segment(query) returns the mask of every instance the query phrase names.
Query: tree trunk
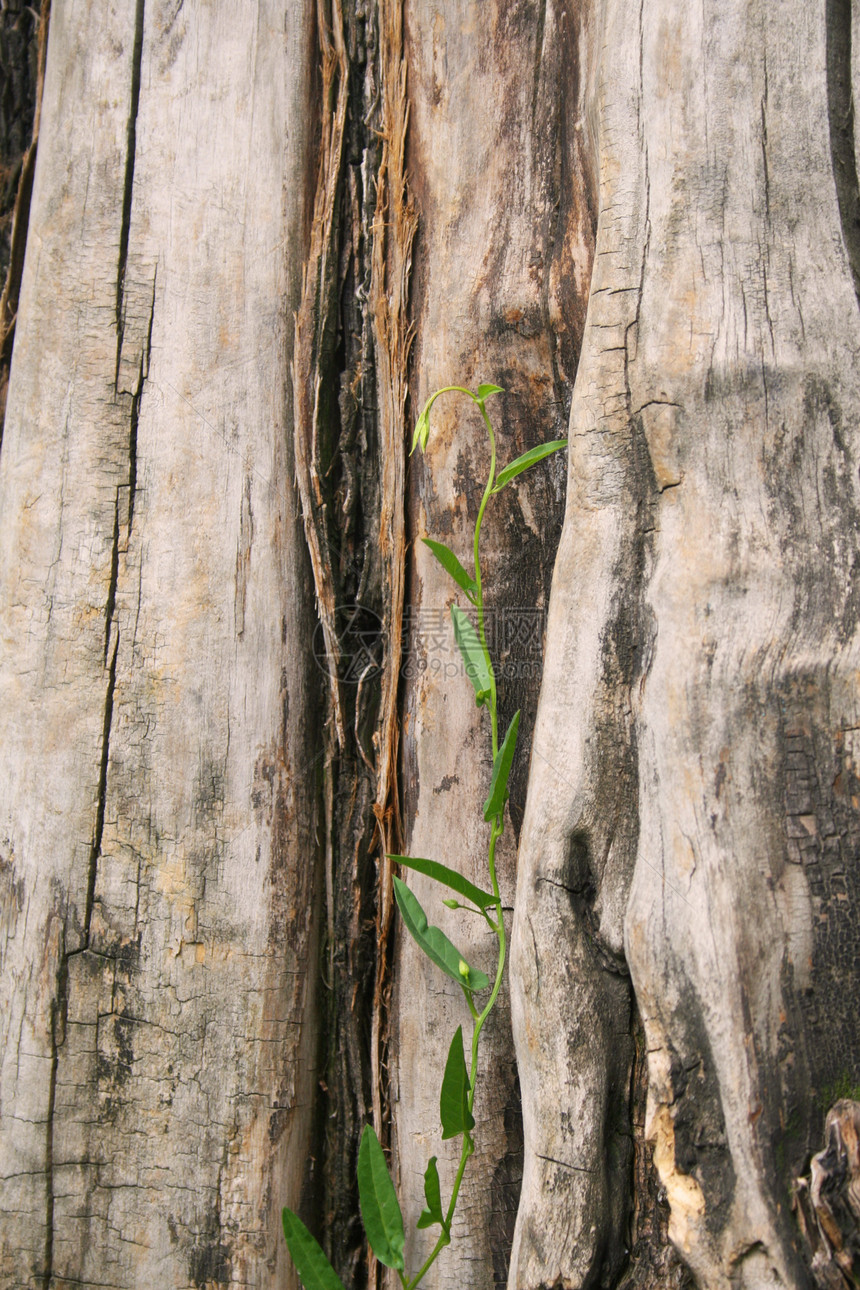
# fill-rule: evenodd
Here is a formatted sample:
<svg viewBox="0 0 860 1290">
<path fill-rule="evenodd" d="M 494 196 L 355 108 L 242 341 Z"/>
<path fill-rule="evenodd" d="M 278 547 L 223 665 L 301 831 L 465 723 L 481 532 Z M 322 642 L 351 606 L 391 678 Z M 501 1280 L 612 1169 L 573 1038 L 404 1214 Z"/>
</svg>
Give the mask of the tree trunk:
<svg viewBox="0 0 860 1290">
<path fill-rule="evenodd" d="M 488 461 L 482 426 L 454 401 L 437 403 L 427 456 L 408 459 L 408 422 L 438 385 L 499 383 L 494 412 L 502 461 L 570 430 L 567 494 L 558 457 L 492 500 L 483 549 L 502 721 L 524 712 L 500 871 L 513 931 L 509 984 L 482 1047 L 477 1138 L 450 1244 L 426 1280 L 428 1287 L 806 1287 L 822 1284 L 819 1180 L 793 1201 L 831 1104 L 860 1088 L 857 998 L 860 801 L 857 629 L 860 208 L 851 96 L 860 74 L 857 4 L 655 0 L 374 0 L 213 7 L 163 0 L 53 0 L 41 112 L 35 19 L 19 31 L 19 128 L 4 123 L 0 160 L 22 160 L 1 320 L 0 401 L 13 357 L 0 459 L 0 1283 L 9 1287 L 295 1285 L 278 1222 L 282 1204 L 298 1207 L 349 1287 L 386 1281 L 364 1244 L 353 1176 L 361 1126 L 374 1122 L 398 1178 L 411 1268 L 426 1254 L 421 1175 L 436 1153 L 446 1195 L 455 1168 L 437 1121 L 444 1054 L 466 1008 L 417 951 L 393 915 L 390 851 L 432 857 L 484 882 L 487 740 L 449 633 L 450 587 L 419 537 L 439 537 L 465 557 Z M 428 882 L 408 880 L 440 926 L 455 926 Z M 453 938 L 482 964 L 487 938 L 458 920 Z M 841 1169 L 835 1125 L 856 1123 L 845 1101 L 829 1125 L 827 1168 Z"/>
<path fill-rule="evenodd" d="M 290 414 L 287 357 L 300 277 L 308 121 L 310 29 L 301 12 L 263 6 L 252 25 L 243 6 L 104 5 L 80 1 L 53 8 L 37 170 L 0 470 L 0 555 L 3 953 L 0 1281 L 8 1286 L 284 1283 L 287 1258 L 278 1229 L 279 1203 L 298 1198 L 307 1170 L 318 1045 L 316 951 L 321 888 L 316 846 L 319 733 L 312 722 L 316 673 L 306 649 L 314 624 L 289 444 L 282 432 Z"/>
<path fill-rule="evenodd" d="M 621 1271 L 628 1196 L 625 1110 L 632 981 L 648 1051 L 648 1136 L 671 1210 L 669 1234 L 702 1286 L 807 1285 L 791 1188 L 819 1139 L 830 1088 L 860 1072 L 857 1025 L 858 799 L 856 795 L 858 494 L 858 304 L 852 282 L 857 182 L 850 128 L 850 17 L 846 7 L 610 3 L 594 11 L 592 113 L 600 178 L 600 213 L 588 316 L 572 409 L 568 507 L 553 587 L 544 685 L 520 856 L 512 976 L 526 1134 L 526 1166 L 511 1273 L 515 1285 L 611 1283 Z"/>
<path fill-rule="evenodd" d="M 475 39 L 474 15 L 457 2 L 408 10 L 410 117 L 409 177 L 420 213 L 412 302 L 416 328 L 414 406 L 417 411 L 434 389 L 453 381 L 473 387 L 488 380 L 506 388 L 492 408 L 502 463 L 541 442 L 564 436 L 584 312 L 593 241 L 591 207 L 578 130 L 578 30 L 553 9 L 526 1 L 483 11 L 481 39 Z M 412 533 L 410 625 L 404 693 L 404 813 L 408 854 L 439 859 L 486 886 L 487 828 L 481 816 L 491 773 L 487 722 L 461 669 L 450 626 L 451 583 L 418 537 L 443 539 L 469 565 L 472 533 L 489 465 L 489 448 L 480 418 L 452 395 L 435 404 L 428 452 L 414 457 L 409 481 Z M 516 879 L 516 838 L 522 818 L 529 746 L 537 700 L 548 588 L 563 503 L 563 467 L 559 459 L 491 500 L 482 542 L 490 643 L 500 676 L 500 729 L 521 709 L 520 754 L 513 770 L 509 829 L 499 848 L 499 870 L 505 904 L 511 907 Z M 484 1033 L 479 1101 L 481 1127 L 454 1229 L 455 1239 L 432 1274 L 436 1285 L 505 1285 L 522 1171 L 522 1115 L 506 992 Z M 395 979 L 394 1079 L 397 1156 L 402 1181 L 421 1180 L 430 1154 L 439 1156 L 444 1195 L 451 1189 L 460 1143 L 441 1143 L 439 1121 L 441 1066 L 456 1025 L 467 1022 L 462 996 L 400 931 Z M 485 965 L 494 939 L 483 926 L 442 909 L 438 886 L 410 874 L 419 899 L 470 960 Z M 414 1181 L 403 1196 L 409 1263 L 418 1268 L 436 1240 L 433 1230 L 413 1233 L 424 1199 Z"/>
</svg>

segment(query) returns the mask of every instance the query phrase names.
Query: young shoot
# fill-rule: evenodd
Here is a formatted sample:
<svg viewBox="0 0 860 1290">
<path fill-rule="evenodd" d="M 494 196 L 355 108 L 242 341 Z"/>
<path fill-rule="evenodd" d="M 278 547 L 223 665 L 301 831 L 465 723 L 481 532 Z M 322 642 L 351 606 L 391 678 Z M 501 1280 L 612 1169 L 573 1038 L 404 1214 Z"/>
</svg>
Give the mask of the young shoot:
<svg viewBox="0 0 860 1290">
<path fill-rule="evenodd" d="M 491 456 L 489 473 L 477 516 L 472 543 L 472 574 L 448 546 L 430 538 L 421 539 L 469 602 L 475 621 L 456 604 L 451 609 L 453 632 L 479 707 L 488 710 L 492 772 L 488 797 L 481 808 L 483 821 L 489 826 L 487 866 L 488 891 L 477 886 L 454 869 L 430 859 L 391 855 L 391 861 L 435 880 L 456 895 L 442 900 L 446 906 L 482 916 L 497 939 L 497 954 L 493 978 L 470 964 L 440 928 L 431 925 L 417 897 L 400 877 L 393 877 L 395 898 L 406 929 L 427 957 L 461 988 L 471 1021 L 468 1065 L 462 1024 L 457 1028 L 450 1045 L 440 1090 L 440 1120 L 443 1140 L 461 1140 L 459 1163 L 447 1205 L 443 1203 L 436 1156 L 430 1158 L 424 1174 L 425 1207 L 416 1223 L 418 1229 L 439 1228 L 437 1238 L 424 1263 L 413 1273 L 405 1265 L 405 1231 L 401 1210 L 381 1145 L 371 1124 L 365 1125 L 359 1151 L 357 1177 L 361 1215 L 370 1247 L 380 1263 L 397 1271 L 403 1290 L 415 1290 L 451 1239 L 451 1227 L 469 1156 L 473 1155 L 479 1043 L 483 1028 L 495 1004 L 502 984 L 506 952 L 506 933 L 496 868 L 496 847 L 504 827 L 504 814 L 519 725 L 518 711 L 499 743 L 496 678 L 486 639 L 483 583 L 480 561 L 480 531 L 489 499 L 528 469 L 567 444 L 565 439 L 539 445 L 496 472 L 496 440 L 485 402 L 503 391 L 497 385 L 483 384 L 474 392 L 459 386 L 444 387 L 431 396 L 416 422 L 411 451 L 426 451 L 430 430 L 430 410 L 438 397 L 459 392 L 478 406 L 488 436 Z M 306 1290 L 344 1290 L 341 1282 L 316 1239 L 292 1210 L 283 1209 L 284 1234 L 298 1274 Z"/>
</svg>

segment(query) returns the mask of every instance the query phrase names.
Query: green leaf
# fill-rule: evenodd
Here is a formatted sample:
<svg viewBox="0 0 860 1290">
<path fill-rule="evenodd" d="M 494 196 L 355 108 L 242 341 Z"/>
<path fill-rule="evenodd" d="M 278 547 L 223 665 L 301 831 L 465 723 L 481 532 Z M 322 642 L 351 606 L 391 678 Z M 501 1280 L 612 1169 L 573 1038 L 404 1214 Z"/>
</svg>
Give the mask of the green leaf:
<svg viewBox="0 0 860 1290">
<path fill-rule="evenodd" d="M 416 423 L 410 454 L 414 453 L 415 449 L 420 445 L 422 452 L 426 450 L 429 434 L 429 407 L 425 407 L 421 413 Z"/>
<path fill-rule="evenodd" d="M 424 1191 L 427 1208 L 421 1214 L 417 1222 L 418 1229 L 427 1228 L 437 1223 L 444 1226 L 444 1217 L 442 1209 L 440 1184 L 437 1166 L 437 1159 L 434 1155 L 429 1162 L 424 1177 Z"/>
<path fill-rule="evenodd" d="M 504 392 L 503 388 L 492 384 L 482 384 L 478 386 L 477 397 L 479 402 L 483 402 L 487 398 L 498 393 Z"/>
<path fill-rule="evenodd" d="M 424 874 L 468 899 L 481 909 L 485 909 L 495 905 L 496 901 L 493 895 L 482 890 L 458 873 L 443 864 L 430 860 L 389 854 L 389 859 L 405 867 Z"/>
<path fill-rule="evenodd" d="M 465 1061 L 462 1031 L 462 1027 L 458 1027 L 451 1044 L 443 1078 L 440 1099 L 440 1114 L 443 1140 L 453 1138 L 474 1128 L 475 1123 L 468 1106 L 468 1098 L 470 1083 Z"/>
<path fill-rule="evenodd" d="M 283 1229 L 289 1250 L 299 1277 L 306 1290 L 344 1290 L 342 1283 L 319 1244 L 296 1214 L 288 1208 L 284 1208 L 282 1212 Z"/>
<path fill-rule="evenodd" d="M 385 1266 L 404 1272 L 404 1251 L 405 1236 L 402 1215 L 381 1145 L 372 1126 L 366 1125 L 363 1132 L 358 1155 L 357 1176 L 361 1214 L 368 1240 L 376 1256 Z"/>
<path fill-rule="evenodd" d="M 475 690 L 477 707 L 486 704 L 492 692 L 492 675 L 485 655 L 476 631 L 470 619 L 458 606 L 451 606 L 451 612 L 455 638 L 465 664 L 466 672 Z"/>
<path fill-rule="evenodd" d="M 494 760 L 489 796 L 484 807 L 484 819 L 488 822 L 502 813 L 508 796 L 507 787 L 516 744 L 520 714 L 517 710 L 509 726 L 503 742 Z"/>
<path fill-rule="evenodd" d="M 423 952 L 444 972 L 459 985 L 471 991 L 485 990 L 490 983 L 486 974 L 469 966 L 452 943 L 438 927 L 428 925 L 426 914 L 415 896 L 401 879 L 394 877 L 393 882 L 396 901 L 408 930 Z"/>
<path fill-rule="evenodd" d="M 428 547 L 456 583 L 471 597 L 476 590 L 476 584 L 461 564 L 454 552 L 444 544 L 427 538 L 422 538 L 423 543 Z"/>
<path fill-rule="evenodd" d="M 567 438 L 539 445 L 522 455 L 500 471 L 492 490 L 493 494 L 497 493 L 513 479 L 549 455 L 567 446 Z"/>
</svg>

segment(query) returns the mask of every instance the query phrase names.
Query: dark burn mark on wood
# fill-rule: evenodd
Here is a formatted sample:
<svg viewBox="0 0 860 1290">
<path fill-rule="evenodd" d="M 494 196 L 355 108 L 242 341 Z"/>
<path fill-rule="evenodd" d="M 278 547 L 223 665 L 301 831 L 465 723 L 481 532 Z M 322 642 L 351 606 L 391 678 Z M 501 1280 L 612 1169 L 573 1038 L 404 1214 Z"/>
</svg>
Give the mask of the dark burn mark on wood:
<svg viewBox="0 0 860 1290">
<path fill-rule="evenodd" d="M 780 738 L 786 862 L 801 868 L 807 882 L 812 913 L 812 958 L 809 964 L 796 964 L 784 973 L 789 1021 L 794 1013 L 800 1034 L 782 1037 L 785 1116 L 793 1122 L 794 1131 L 782 1155 L 789 1177 L 800 1173 L 804 1156 L 812 1149 L 821 1132 L 821 1117 L 834 1090 L 860 1083 L 860 1035 L 856 1023 L 860 994 L 857 966 L 860 956 L 860 742 L 854 729 L 839 729 L 832 733 L 811 718 L 806 684 L 800 677 L 784 696 Z"/>
<path fill-rule="evenodd" d="M 688 1042 L 683 1054 L 673 1051 L 671 1055 L 671 1077 L 674 1099 L 672 1114 L 674 1133 L 675 1164 L 679 1171 L 696 1179 L 704 1195 L 705 1223 L 716 1237 L 725 1229 L 734 1195 L 736 1179 L 727 1139 L 719 1086 L 707 1036 L 695 1012 L 685 1014 L 684 1039 Z M 691 1000 L 692 1009 L 697 1008 L 697 1001 Z"/>
<path fill-rule="evenodd" d="M 506 1148 L 497 1165 L 490 1184 L 490 1212 L 489 1227 L 493 1266 L 493 1282 L 499 1290 L 507 1284 L 510 1258 L 523 1175 L 524 1153 L 521 1094 L 518 1076 L 514 1075 L 504 1112 L 504 1129 Z"/>
<path fill-rule="evenodd" d="M 648 1088 L 647 1052 L 645 1035 L 640 1016 L 634 1004 L 632 1029 L 635 1051 L 631 1079 L 630 1098 L 633 1151 L 631 1186 L 632 1204 L 625 1244 L 629 1252 L 629 1258 L 618 1284 L 618 1290 L 694 1290 L 695 1283 L 691 1274 L 675 1251 L 668 1237 L 670 1212 L 667 1198 L 653 1162 L 652 1149 L 645 1136 Z"/>
<path fill-rule="evenodd" d="M 195 1241 L 189 1252 L 189 1277 L 194 1286 L 204 1290 L 214 1284 L 226 1285 L 231 1283 L 231 1248 L 221 1241 L 222 1227 L 220 1208 L 216 1201 L 207 1209 L 202 1231 L 195 1236 Z"/>
<path fill-rule="evenodd" d="M 444 775 L 439 784 L 433 788 L 434 795 L 438 795 L 444 792 L 448 792 L 455 785 L 460 783 L 458 775 Z"/>
<path fill-rule="evenodd" d="M 825 15 L 827 42 L 827 87 L 831 153 L 844 241 L 855 292 L 860 302 L 860 189 L 856 167 L 854 106 L 852 88 L 852 33 L 857 40 L 857 34 L 852 32 L 852 0 L 826 0 Z"/>
<path fill-rule="evenodd" d="M 860 556 L 854 536 L 860 529 L 855 487 L 857 465 L 853 431 L 846 426 L 840 391 L 819 375 L 806 374 L 787 388 L 786 378 L 766 370 L 758 375 L 758 397 L 753 386 L 749 389 L 750 406 L 762 405 L 762 381 L 771 388 L 781 384 L 783 401 L 795 400 L 801 414 L 781 421 L 762 450 L 763 479 L 769 500 L 767 516 L 790 572 L 794 593 L 791 634 L 811 632 L 815 623 L 830 634 L 835 630 L 838 645 L 851 642 L 860 613 Z"/>
<path fill-rule="evenodd" d="M 0 449 L 2 445 L 6 400 L 26 246 L 37 149 L 38 125 L 47 47 L 50 0 L 6 0 L 0 13 L 0 65 L 3 75 L 0 85 L 0 282 L 4 283 L 0 297 Z"/>
</svg>

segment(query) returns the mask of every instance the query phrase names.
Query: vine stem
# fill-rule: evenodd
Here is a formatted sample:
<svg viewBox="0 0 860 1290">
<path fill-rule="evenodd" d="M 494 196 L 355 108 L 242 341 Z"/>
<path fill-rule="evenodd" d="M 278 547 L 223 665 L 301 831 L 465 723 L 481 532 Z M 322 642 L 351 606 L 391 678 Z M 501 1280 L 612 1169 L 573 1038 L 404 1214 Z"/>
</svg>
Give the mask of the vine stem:
<svg viewBox="0 0 860 1290">
<path fill-rule="evenodd" d="M 496 469 L 496 447 L 494 433 L 483 402 L 462 387 L 451 386 L 437 392 L 459 391 L 467 394 L 478 405 L 487 429 L 491 451 L 490 471 L 476 521 L 473 547 L 475 575 L 475 603 L 480 641 L 491 680 L 490 707 L 492 752 L 494 762 L 498 751 L 498 723 L 496 678 L 486 640 L 480 559 L 480 533 L 485 510 L 494 486 Z M 488 857 L 488 866 L 497 913 L 496 932 L 499 948 L 496 974 L 490 998 L 479 1015 L 470 996 L 466 996 L 474 1021 L 471 1049 L 470 1082 L 468 1106 L 471 1115 L 476 1094 L 478 1050 L 482 1029 L 495 1004 L 502 983 L 506 954 L 506 934 L 495 860 L 496 844 L 503 831 L 503 812 L 492 818 Z M 450 1230 L 467 1162 L 475 1148 L 470 1133 L 466 1132 L 463 1136 L 461 1155 L 444 1224 L 433 1249 L 412 1280 L 403 1279 L 404 1290 L 415 1290 L 441 1252 L 450 1242 Z M 427 405 L 428 412 L 432 402 Z"/>
<path fill-rule="evenodd" d="M 486 1005 L 475 1021 L 471 1047 L 470 1086 L 468 1104 L 470 1115 L 473 1109 L 475 1096 L 479 1040 L 484 1024 L 496 1001 L 502 983 L 506 954 L 506 940 L 501 899 L 495 865 L 495 846 L 502 831 L 500 817 L 496 816 L 492 821 L 488 861 L 498 917 L 497 934 L 499 949 L 497 968 L 492 993 Z M 404 1283 L 404 1290 L 415 1290 L 440 1253 L 450 1242 L 450 1228 L 467 1162 L 474 1150 L 474 1145 L 469 1134 L 465 1132 L 459 1163 L 443 1228 L 432 1251 L 414 1277 Z"/>
<path fill-rule="evenodd" d="M 491 463 L 487 484 L 481 502 L 476 522 L 473 547 L 474 555 L 476 594 L 475 599 L 478 623 L 479 637 L 491 680 L 491 697 L 490 701 L 492 752 L 494 761 L 498 750 L 497 694 L 495 674 L 486 641 L 485 624 L 479 549 L 481 527 L 485 510 L 495 482 L 496 464 L 496 447 L 493 429 L 483 401 L 477 401 L 487 430 L 491 449 Z"/>
</svg>

